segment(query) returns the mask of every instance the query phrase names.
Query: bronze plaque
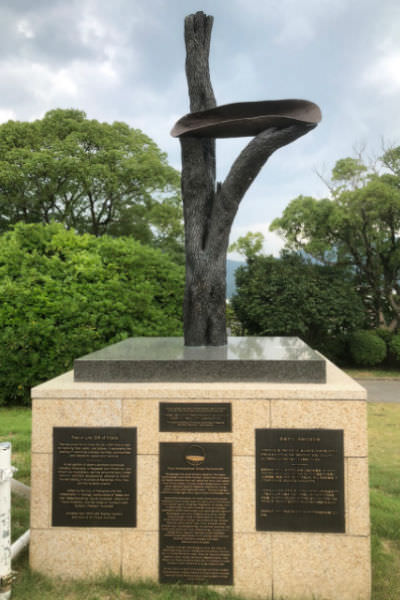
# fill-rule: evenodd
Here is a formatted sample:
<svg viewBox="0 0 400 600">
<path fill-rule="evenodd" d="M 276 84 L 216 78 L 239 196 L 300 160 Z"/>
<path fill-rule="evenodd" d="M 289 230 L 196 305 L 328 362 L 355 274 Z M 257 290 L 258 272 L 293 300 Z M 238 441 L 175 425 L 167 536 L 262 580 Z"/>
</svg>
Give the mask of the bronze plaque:
<svg viewBox="0 0 400 600">
<path fill-rule="evenodd" d="M 54 427 L 53 432 L 53 493 L 52 526 L 107 527 L 136 527 L 136 428 L 110 427 Z"/>
<path fill-rule="evenodd" d="M 232 498 L 232 449 L 230 443 L 160 443 L 160 533 L 159 566 L 161 583 L 173 583 L 178 582 L 190 584 L 225 585 L 233 585 Z"/>
<path fill-rule="evenodd" d="M 160 403 L 160 431 L 165 432 L 175 432 L 179 431 L 198 432 L 229 432 L 232 430 L 231 425 L 231 403 L 180 403 Z"/>
<path fill-rule="evenodd" d="M 344 496 L 344 475 L 343 430 L 309 429 L 256 429 L 256 529 L 266 531 L 291 531 L 345 533 Z"/>
</svg>

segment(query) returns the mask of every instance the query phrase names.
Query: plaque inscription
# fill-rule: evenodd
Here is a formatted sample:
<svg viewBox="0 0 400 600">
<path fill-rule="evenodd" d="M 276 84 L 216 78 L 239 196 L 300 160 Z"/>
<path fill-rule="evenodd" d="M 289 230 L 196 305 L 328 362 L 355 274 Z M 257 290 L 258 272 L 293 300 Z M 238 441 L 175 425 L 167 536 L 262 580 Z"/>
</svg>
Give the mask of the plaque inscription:
<svg viewBox="0 0 400 600">
<path fill-rule="evenodd" d="M 256 429 L 256 530 L 273 531 L 293 531 L 338 533 L 345 532 L 344 499 L 344 477 L 343 430 L 307 429 Z"/>
<path fill-rule="evenodd" d="M 160 402 L 160 431 L 165 432 L 190 431 L 191 432 L 229 432 L 232 430 L 231 425 L 231 403 L 164 403 Z"/>
<path fill-rule="evenodd" d="M 52 526 L 108 527 L 136 527 L 136 428 L 108 427 L 54 427 L 53 432 L 53 493 Z"/>
<path fill-rule="evenodd" d="M 231 444 L 227 443 L 160 443 L 160 548 L 159 562 L 161 583 L 175 583 L 227 585 L 233 585 L 232 526 L 232 461 Z"/>
</svg>

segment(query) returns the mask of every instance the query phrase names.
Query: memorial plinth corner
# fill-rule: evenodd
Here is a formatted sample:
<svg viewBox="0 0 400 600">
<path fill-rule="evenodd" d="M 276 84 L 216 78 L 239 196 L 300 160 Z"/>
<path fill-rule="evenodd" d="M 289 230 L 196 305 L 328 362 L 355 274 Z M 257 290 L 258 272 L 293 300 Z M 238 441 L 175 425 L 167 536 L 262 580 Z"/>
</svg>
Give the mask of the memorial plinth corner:
<svg viewBox="0 0 400 600">
<path fill-rule="evenodd" d="M 78 360 L 75 376 L 71 371 L 33 389 L 31 542 L 30 561 L 32 568 L 51 576 L 79 578 L 114 573 L 132 580 L 148 578 L 163 582 L 180 580 L 200 584 L 205 578 L 218 589 L 229 589 L 250 598 L 290 599 L 370 600 L 370 542 L 366 415 L 366 391 L 333 364 L 290 338 L 276 338 L 269 342 L 270 350 L 275 344 L 275 356 L 268 355 L 261 340 L 233 339 L 231 349 L 207 348 L 202 360 L 194 348 L 178 353 L 178 341 L 156 342 L 159 352 L 152 376 L 146 357 L 129 354 L 130 367 L 121 366 L 120 346 Z M 274 381 L 260 380 L 256 365 L 246 367 L 234 363 L 257 361 L 256 354 Z M 93 482 L 95 505 L 91 509 L 80 489 L 88 478 Z M 282 375 L 296 361 L 304 363 L 296 372 L 301 381 L 284 381 Z M 230 361 L 234 372 L 250 373 L 247 379 L 230 381 L 222 363 Z M 139 381 L 115 381 L 116 371 L 132 378 L 132 370 L 141 373 Z M 101 463 L 112 484 L 100 493 Z M 119 516 L 122 506 L 135 508 L 135 521 Z M 162 355 L 168 345 L 175 345 L 175 358 Z M 135 478 L 135 491 L 125 500 L 131 477 Z M 193 535 L 193 522 L 200 533 L 202 550 Z M 114 476 L 109 464 L 123 456 Z M 194 365 L 201 362 L 198 381 L 193 381 Z M 102 374 L 103 381 L 92 381 L 100 364 Z M 81 381 L 83 365 L 92 380 Z M 305 373 L 323 380 L 304 382 Z M 115 360 L 114 367 L 107 369 L 104 360 Z M 180 368 L 188 380 L 176 380 Z M 54 522 L 54 502 L 61 504 Z M 203 525 L 207 514 L 214 522 Z M 309 504 L 311 517 L 303 518 Z M 305 363 L 313 361 L 308 372 Z"/>
</svg>

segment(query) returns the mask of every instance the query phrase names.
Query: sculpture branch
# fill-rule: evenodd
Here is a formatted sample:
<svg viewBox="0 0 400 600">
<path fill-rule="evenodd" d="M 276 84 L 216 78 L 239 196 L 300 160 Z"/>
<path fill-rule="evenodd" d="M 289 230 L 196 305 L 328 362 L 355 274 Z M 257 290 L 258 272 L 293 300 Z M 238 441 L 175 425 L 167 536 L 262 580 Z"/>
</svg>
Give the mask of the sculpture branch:
<svg viewBox="0 0 400 600">
<path fill-rule="evenodd" d="M 309 132 L 315 125 L 299 123 L 283 129 L 269 129 L 265 130 L 252 139 L 239 155 L 233 164 L 224 182 L 219 188 L 215 201 L 211 218 L 212 228 L 210 232 L 210 240 L 217 246 L 214 251 L 222 245 L 228 246 L 228 240 L 223 239 L 223 232 L 228 229 L 228 238 L 233 221 L 243 197 L 265 163 L 276 150 L 290 143 Z"/>
</svg>

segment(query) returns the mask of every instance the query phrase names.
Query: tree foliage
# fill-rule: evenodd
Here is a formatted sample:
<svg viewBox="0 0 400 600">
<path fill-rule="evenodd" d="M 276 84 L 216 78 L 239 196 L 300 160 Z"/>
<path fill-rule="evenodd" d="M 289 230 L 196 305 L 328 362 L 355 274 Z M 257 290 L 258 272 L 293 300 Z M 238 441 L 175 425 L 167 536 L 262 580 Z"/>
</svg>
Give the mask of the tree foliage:
<svg viewBox="0 0 400 600">
<path fill-rule="evenodd" d="M 311 197 L 299 196 L 288 205 L 282 216 L 272 223 L 271 230 L 277 230 L 286 239 L 288 248 L 298 251 L 302 250 L 324 264 L 334 264 L 350 267 L 355 275 L 359 292 L 370 315 L 370 326 L 394 329 L 399 325 L 400 311 L 400 148 L 386 150 L 381 160 L 384 169 L 382 174 L 367 169 L 360 159 L 350 158 L 339 160 L 333 169 L 330 187 L 330 197 L 318 200 Z"/>
<path fill-rule="evenodd" d="M 244 266 L 237 269 L 236 274 L 237 293 L 232 299 L 232 305 L 237 316 L 250 335 L 298 336 L 314 347 L 324 350 L 329 339 L 361 327 L 365 318 L 365 312 L 348 273 L 339 267 L 312 264 L 299 255 L 284 253 L 280 259 L 269 256 L 256 256 Z"/>
<path fill-rule="evenodd" d="M 350 337 L 349 346 L 350 354 L 355 364 L 361 366 L 376 366 L 383 362 L 387 353 L 387 347 L 385 341 L 380 337 L 371 331 L 361 331 L 363 330 L 354 332 Z"/>
<path fill-rule="evenodd" d="M 183 269 L 160 251 L 144 246 L 130 238 L 97 237 L 88 234 L 80 235 L 66 230 L 62 225 L 54 223 L 46 226 L 39 224 L 19 224 L 11 231 L 0 236 L 0 403 L 29 402 L 29 387 L 71 368 L 73 359 L 129 336 L 161 336 L 182 335 Z"/>
<path fill-rule="evenodd" d="M 250 261 L 262 251 L 264 240 L 264 236 L 259 232 L 248 232 L 243 236 L 238 238 L 235 242 L 230 245 L 229 249 L 230 253 L 235 251 L 242 255 L 246 258 L 247 262 Z"/>
<path fill-rule="evenodd" d="M 55 220 L 80 233 L 88 232 L 97 236 L 108 234 L 114 236 L 129 235 L 144 243 L 151 244 L 182 255 L 183 232 L 178 173 L 168 165 L 166 158 L 153 141 L 138 129 L 133 129 L 121 121 L 110 124 L 87 119 L 84 111 L 56 109 L 46 113 L 43 119 L 32 122 L 10 121 L 0 126 L 0 233 L 19 221 L 49 223 Z"/>
<path fill-rule="evenodd" d="M 400 334 L 395 334 L 392 338 L 389 343 L 389 349 L 391 353 L 392 353 L 396 360 L 400 362 Z"/>
</svg>

